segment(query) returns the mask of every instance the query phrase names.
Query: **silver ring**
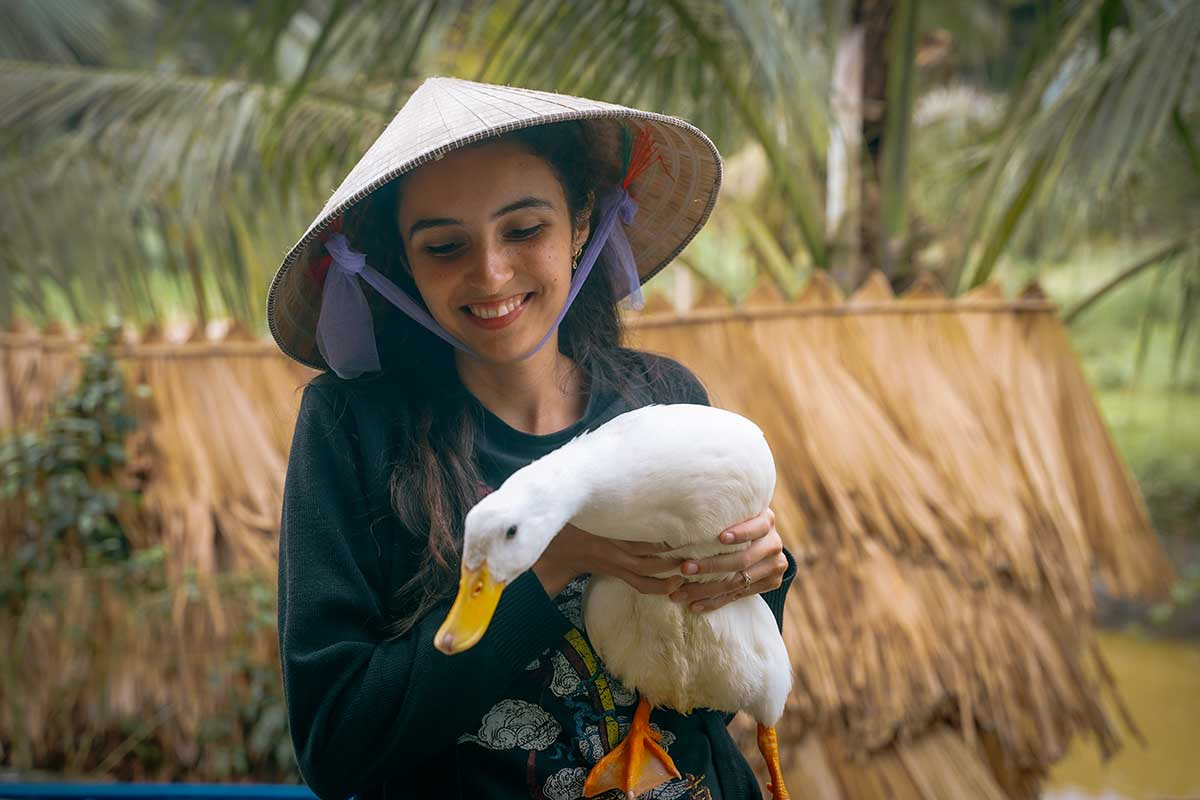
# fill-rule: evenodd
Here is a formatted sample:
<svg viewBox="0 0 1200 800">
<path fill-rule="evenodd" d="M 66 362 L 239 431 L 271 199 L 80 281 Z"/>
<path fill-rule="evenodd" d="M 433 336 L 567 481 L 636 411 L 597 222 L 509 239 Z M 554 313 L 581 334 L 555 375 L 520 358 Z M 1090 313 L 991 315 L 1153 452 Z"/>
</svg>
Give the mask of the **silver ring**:
<svg viewBox="0 0 1200 800">
<path fill-rule="evenodd" d="M 739 570 L 739 572 L 744 582 L 743 588 L 745 589 L 750 587 L 752 582 L 750 577 L 748 573 L 745 569 Z"/>
</svg>

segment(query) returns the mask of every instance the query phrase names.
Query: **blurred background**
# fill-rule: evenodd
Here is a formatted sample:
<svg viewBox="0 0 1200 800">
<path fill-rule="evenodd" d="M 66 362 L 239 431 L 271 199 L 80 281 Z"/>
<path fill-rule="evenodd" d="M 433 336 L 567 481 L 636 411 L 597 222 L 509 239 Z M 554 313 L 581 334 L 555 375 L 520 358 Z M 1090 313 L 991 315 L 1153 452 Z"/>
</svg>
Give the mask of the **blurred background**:
<svg viewBox="0 0 1200 800">
<path fill-rule="evenodd" d="M 439 74 L 576 94 L 681 116 L 708 132 L 727 160 L 724 190 L 710 223 L 675 263 L 647 285 L 648 308 L 629 317 L 636 343 L 677 356 L 706 380 L 715 401 L 760 420 L 781 460 L 780 529 L 803 563 L 789 602 L 788 642 L 800 679 L 789 713 L 792 776 L 812 797 L 1200 797 L 1200 347 L 1200 4 L 1191 0 L 478 0 L 283 0 L 207 2 L 7 0 L 0 5 L 0 568 L 0 775 L 5 779 L 299 782 L 283 709 L 275 639 L 275 550 L 282 479 L 301 386 L 311 373 L 285 360 L 265 338 L 265 290 L 280 259 L 417 84 Z M 910 619 L 869 603 L 882 590 L 912 593 Z"/>
</svg>

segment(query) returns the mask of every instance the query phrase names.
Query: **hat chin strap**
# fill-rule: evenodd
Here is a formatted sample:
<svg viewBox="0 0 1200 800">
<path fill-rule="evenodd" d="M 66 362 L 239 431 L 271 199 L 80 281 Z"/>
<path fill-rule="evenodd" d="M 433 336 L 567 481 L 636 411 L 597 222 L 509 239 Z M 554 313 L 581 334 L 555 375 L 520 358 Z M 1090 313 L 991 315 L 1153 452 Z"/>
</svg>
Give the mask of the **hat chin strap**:
<svg viewBox="0 0 1200 800">
<path fill-rule="evenodd" d="M 365 255 L 352 249 L 344 234 L 336 233 L 324 245 L 332 257 L 325 281 L 316 333 L 317 346 L 325 361 L 340 378 L 348 379 L 381 369 L 370 310 L 360 282 L 355 277 L 360 277 L 393 305 L 450 345 L 477 358 L 481 356 L 446 330 L 408 294 L 366 263 Z M 524 361 L 542 348 L 559 326 L 597 261 L 615 277 L 615 302 L 628 297 L 632 308 L 643 308 L 640 275 L 622 225 L 617 224 L 618 216 L 624 225 L 632 224 L 638 205 L 623 187 L 609 192 L 600 200 L 600 220 L 573 274 L 567 299 L 552 325 L 536 346 L 517 358 Z"/>
</svg>

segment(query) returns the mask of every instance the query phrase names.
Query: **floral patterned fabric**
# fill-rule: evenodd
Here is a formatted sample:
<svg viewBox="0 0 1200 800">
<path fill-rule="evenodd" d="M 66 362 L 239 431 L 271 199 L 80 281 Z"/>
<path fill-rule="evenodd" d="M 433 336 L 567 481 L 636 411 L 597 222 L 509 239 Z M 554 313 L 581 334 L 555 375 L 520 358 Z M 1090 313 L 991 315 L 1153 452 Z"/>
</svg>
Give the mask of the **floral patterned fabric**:
<svg viewBox="0 0 1200 800">
<path fill-rule="evenodd" d="M 515 774 L 523 773 L 527 796 L 541 800 L 574 800 L 581 798 L 588 770 L 625 737 L 640 698 L 607 671 L 589 644 L 582 624 L 582 598 L 589 576 L 574 579 L 555 599 L 559 610 L 573 625 L 559 644 L 532 661 L 504 698 L 483 716 L 477 732 L 462 735 L 458 741 L 458 759 L 464 779 L 464 794 L 494 792 L 493 773 L 502 762 Z M 707 777 L 713 773 L 711 749 L 701 723 L 665 709 L 654 709 L 650 725 L 663 736 L 661 742 L 680 770 L 681 776 L 646 793 L 642 800 L 711 800 L 722 796 Z M 620 791 L 614 790 L 600 797 L 622 800 Z M 704 710 L 691 716 L 713 714 Z"/>
</svg>

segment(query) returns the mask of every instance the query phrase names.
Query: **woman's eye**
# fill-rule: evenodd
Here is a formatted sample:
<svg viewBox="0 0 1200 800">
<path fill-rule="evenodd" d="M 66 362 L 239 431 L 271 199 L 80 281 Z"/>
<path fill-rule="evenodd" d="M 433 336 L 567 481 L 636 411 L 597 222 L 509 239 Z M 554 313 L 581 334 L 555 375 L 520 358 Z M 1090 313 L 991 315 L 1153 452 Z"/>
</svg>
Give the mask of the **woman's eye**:
<svg viewBox="0 0 1200 800">
<path fill-rule="evenodd" d="M 456 242 L 440 245 L 429 245 L 424 248 L 426 252 L 436 256 L 442 256 L 452 254 L 460 245 Z"/>
<path fill-rule="evenodd" d="M 509 234 L 510 238 L 517 239 L 525 239 L 530 238 L 538 234 L 543 228 L 545 226 L 540 224 L 527 228 L 512 229 Z"/>
</svg>

